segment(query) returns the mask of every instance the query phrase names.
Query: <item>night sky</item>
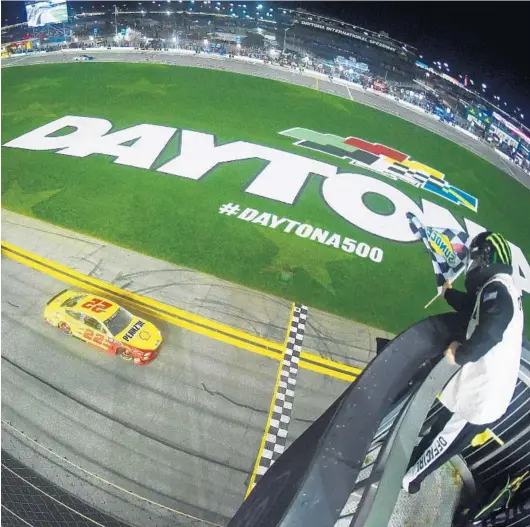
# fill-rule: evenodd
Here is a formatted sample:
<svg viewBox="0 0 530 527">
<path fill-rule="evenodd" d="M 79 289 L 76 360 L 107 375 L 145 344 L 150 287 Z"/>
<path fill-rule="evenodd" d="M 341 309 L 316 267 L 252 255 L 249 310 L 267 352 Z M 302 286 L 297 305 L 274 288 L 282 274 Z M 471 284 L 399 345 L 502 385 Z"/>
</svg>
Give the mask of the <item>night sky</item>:
<svg viewBox="0 0 530 527">
<path fill-rule="evenodd" d="M 524 114 L 526 123 L 530 120 L 530 2 L 464 2 L 460 1 L 440 2 L 386 2 L 382 1 L 362 2 L 267 2 L 262 0 L 263 5 L 297 7 L 341 19 L 347 22 L 376 31 L 386 31 L 391 37 L 416 47 L 430 66 L 435 61 L 447 62 L 452 76 L 467 74 L 475 81 L 475 88 L 485 83 L 491 99 L 493 94 L 500 96 L 502 101 L 507 101 L 510 112 L 518 105 Z M 2 25 L 25 20 L 24 2 L 2 1 Z M 136 1 L 126 3 L 137 6 Z M 195 7 L 199 7 L 201 3 L 196 1 Z M 145 1 L 147 7 L 151 2 Z M 101 6 L 101 0 L 97 4 Z"/>
<path fill-rule="evenodd" d="M 476 89 L 484 82 L 491 97 L 497 95 L 507 101 L 509 110 L 519 105 L 525 115 L 525 121 L 529 123 L 530 111 L 530 2 L 464 2 L 460 1 L 440 2 L 391 2 L 375 1 L 371 2 L 303 2 L 298 4 L 305 9 L 320 12 L 375 31 L 385 31 L 392 37 L 415 47 L 431 67 L 434 60 L 448 63 L 450 70 L 449 74 L 458 78 L 459 74 L 467 74 L 474 80 Z"/>
</svg>

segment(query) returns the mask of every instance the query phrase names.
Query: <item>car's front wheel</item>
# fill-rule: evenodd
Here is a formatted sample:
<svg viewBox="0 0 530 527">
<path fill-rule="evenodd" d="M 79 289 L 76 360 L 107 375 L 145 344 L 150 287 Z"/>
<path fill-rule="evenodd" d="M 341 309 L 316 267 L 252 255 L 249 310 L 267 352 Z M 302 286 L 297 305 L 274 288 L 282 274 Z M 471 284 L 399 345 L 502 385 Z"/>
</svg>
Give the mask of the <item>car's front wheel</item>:
<svg viewBox="0 0 530 527">
<path fill-rule="evenodd" d="M 133 359 L 133 355 L 132 351 L 126 348 L 118 348 L 117 353 L 123 360 L 125 360 L 129 361 Z"/>
</svg>

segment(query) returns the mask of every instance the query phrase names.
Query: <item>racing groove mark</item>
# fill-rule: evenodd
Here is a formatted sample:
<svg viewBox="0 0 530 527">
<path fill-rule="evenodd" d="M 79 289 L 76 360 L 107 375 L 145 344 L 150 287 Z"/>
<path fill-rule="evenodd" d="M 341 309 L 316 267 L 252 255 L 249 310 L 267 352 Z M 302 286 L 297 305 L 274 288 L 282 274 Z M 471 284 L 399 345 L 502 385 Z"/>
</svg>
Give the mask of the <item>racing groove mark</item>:
<svg viewBox="0 0 530 527">
<path fill-rule="evenodd" d="M 2 241 L 2 254 L 20 263 L 51 276 L 59 280 L 90 291 L 107 294 L 126 302 L 138 306 L 148 314 L 172 324 L 226 343 L 279 361 L 283 360 L 284 344 L 265 339 L 209 319 L 125 290 L 103 281 L 76 271 L 60 264 L 36 255 L 7 242 Z M 319 356 L 308 352 L 301 351 L 299 367 L 315 372 L 329 376 L 352 383 L 362 370 L 346 364 Z"/>
</svg>

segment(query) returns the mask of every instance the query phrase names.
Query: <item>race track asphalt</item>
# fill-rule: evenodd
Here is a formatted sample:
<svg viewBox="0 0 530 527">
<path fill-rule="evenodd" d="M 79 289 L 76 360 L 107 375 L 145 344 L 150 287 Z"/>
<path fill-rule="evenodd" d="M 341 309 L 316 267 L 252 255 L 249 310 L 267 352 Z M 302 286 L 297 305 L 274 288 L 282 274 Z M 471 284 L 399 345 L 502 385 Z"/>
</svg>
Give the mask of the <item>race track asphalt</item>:
<svg viewBox="0 0 530 527">
<path fill-rule="evenodd" d="M 2 256 L 2 419 L 14 424 L 26 434 L 90 471 L 140 495 L 198 518 L 224 525 L 241 503 L 263 433 L 278 366 L 277 361 L 260 356 L 159 321 L 151 319 L 161 330 L 165 339 L 161 353 L 150 365 L 139 367 L 99 351 L 85 343 L 65 335 L 42 320 L 42 310 L 49 298 L 66 287 L 64 283 Z M 345 389 L 345 383 L 310 372 L 303 372 L 296 393 L 297 405 L 290 432 L 290 443 Z M 135 525 L 145 525 L 145 511 L 125 494 L 114 504 L 110 499 L 103 509 Z M 3 446 L 8 450 L 24 448 L 30 458 L 40 452 L 3 426 Z M 93 481 L 90 487 L 77 489 L 77 495 L 91 503 L 92 486 L 106 490 L 106 486 Z M 156 525 L 173 525 L 175 517 L 160 509 Z M 59 479 L 64 478 L 63 468 L 55 466 Z M 137 315 L 150 319 L 149 315 L 135 309 Z"/>
</svg>

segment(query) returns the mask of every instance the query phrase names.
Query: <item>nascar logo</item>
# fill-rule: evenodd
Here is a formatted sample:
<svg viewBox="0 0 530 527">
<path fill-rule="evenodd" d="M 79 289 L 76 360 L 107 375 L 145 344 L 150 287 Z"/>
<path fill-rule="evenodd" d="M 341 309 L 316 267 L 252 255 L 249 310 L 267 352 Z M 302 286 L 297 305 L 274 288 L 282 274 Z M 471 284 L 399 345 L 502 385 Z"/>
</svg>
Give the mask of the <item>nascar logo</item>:
<svg viewBox="0 0 530 527">
<path fill-rule="evenodd" d="M 421 188 L 457 205 L 461 205 L 475 212 L 478 210 L 478 199 L 464 191 L 448 183 L 445 179 L 445 174 L 411 158 L 410 156 L 395 149 L 378 143 L 374 143 L 355 137 L 341 137 L 331 134 L 326 134 L 303 128 L 298 127 L 280 132 L 280 134 L 296 139 L 295 145 L 324 153 L 336 157 L 349 160 L 350 164 L 366 168 L 391 179 L 403 181 L 417 188 Z"/>
</svg>

